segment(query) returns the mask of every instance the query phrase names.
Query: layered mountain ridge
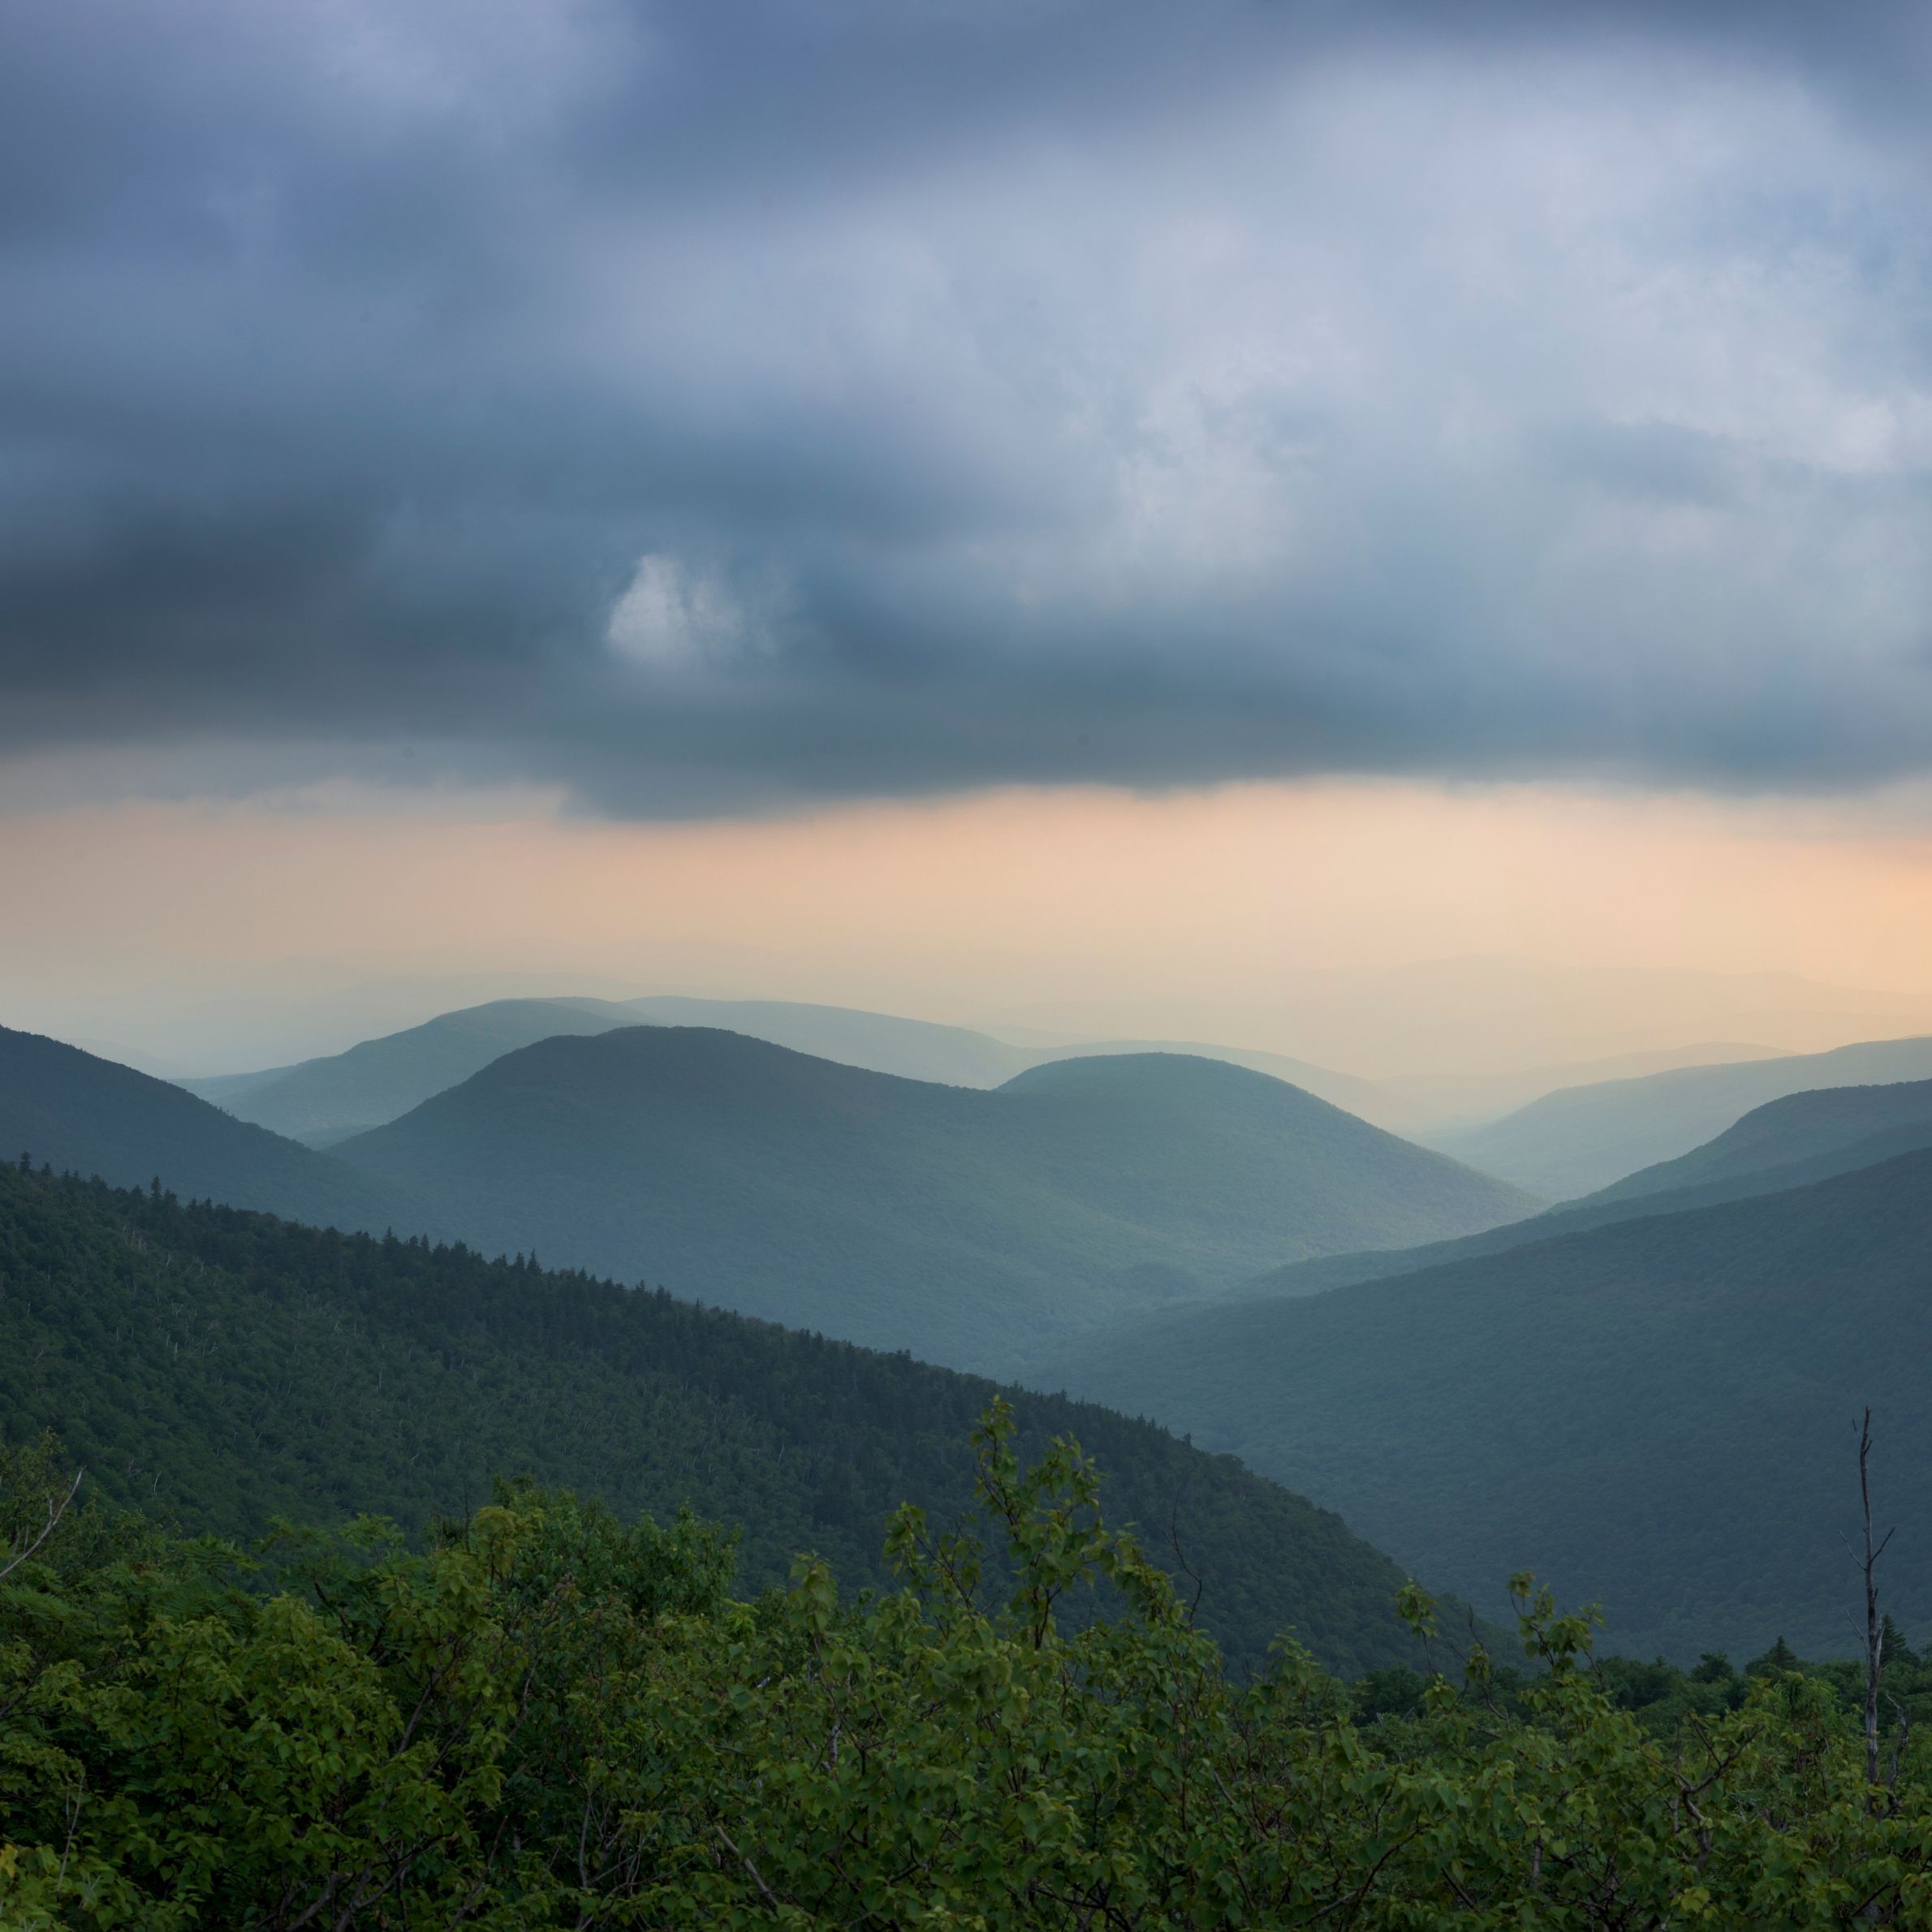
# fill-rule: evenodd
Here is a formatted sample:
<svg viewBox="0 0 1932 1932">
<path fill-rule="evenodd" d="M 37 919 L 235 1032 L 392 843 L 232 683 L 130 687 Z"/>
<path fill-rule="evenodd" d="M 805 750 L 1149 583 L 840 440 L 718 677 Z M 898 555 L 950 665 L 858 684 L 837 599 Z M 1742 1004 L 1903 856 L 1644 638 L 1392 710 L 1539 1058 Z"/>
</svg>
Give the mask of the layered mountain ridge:
<svg viewBox="0 0 1932 1932">
<path fill-rule="evenodd" d="M 1932 1035 L 1853 1044 L 1818 1053 L 1670 1070 L 1644 1076 L 1563 1089 L 1545 1095 L 1503 1119 L 1471 1130 L 1428 1136 L 1429 1144 L 1548 1199 L 1569 1201 L 1591 1195 L 1637 1171 L 1690 1153 L 1766 1102 L 1804 1091 L 1932 1079 Z"/>
<path fill-rule="evenodd" d="M 38 1158 L 127 1184 L 157 1176 L 176 1192 L 347 1227 L 423 1232 L 504 1253 L 531 1253 L 834 1335 L 966 1367 L 1002 1368 L 1052 1339 L 1179 1298 L 1218 1292 L 1281 1257 L 1419 1239 L 1519 1218 L 1524 1197 L 1266 1076 L 1185 1056 L 1110 1056 L 1045 1065 L 998 1090 L 946 1086 L 870 1072 L 718 1030 L 646 1025 L 550 1037 L 505 1055 L 388 1125 L 319 1152 L 242 1122 L 170 1085 L 31 1035 L 3 1035 L 17 1072 L 0 1085 L 0 1134 Z"/>
<path fill-rule="evenodd" d="M 1003 1368 L 1048 1338 L 1075 1334 L 1134 1309 L 1229 1287 L 1270 1260 L 1485 1227 L 1532 1206 L 1521 1195 L 1265 1075 L 1182 1055 L 1113 1056 L 1054 1062 L 990 1091 L 897 1080 L 713 1029 L 644 1026 L 581 1038 L 555 1037 L 507 1055 L 390 1125 L 342 1143 L 336 1155 L 413 1197 L 433 1221 L 483 1245 L 633 1278 L 645 1272 L 720 1305 L 964 1367 Z"/>
<path fill-rule="evenodd" d="M 1092 1338 L 1032 1369 L 1024 1379 L 1158 1419 L 1325 1501 L 1395 1556 L 1497 1608 L 1491 1579 L 1524 1566 L 1543 1571 L 1568 1601 L 1601 1600 L 1619 1642 L 1685 1658 L 1706 1647 L 1761 1648 L 1780 1633 L 1813 1650 L 1843 1648 L 1848 1572 L 1842 1539 L 1858 1505 L 1851 1425 L 1868 1403 L 1880 1418 L 1880 1504 L 1888 1520 L 1908 1524 L 1932 1512 L 1932 1417 L 1923 1400 L 1921 1364 L 1932 1346 L 1932 1149 L 1920 1149 L 1807 1186 L 1679 1212 L 1658 1212 L 1321 1292 L 1178 1309 Z M 1921 1626 L 1932 1592 L 1932 1539 L 1903 1534 L 1888 1560 L 1889 1586 Z"/>
<path fill-rule="evenodd" d="M 179 1084 L 246 1119 L 320 1146 L 390 1121 L 513 1050 L 555 1035 L 595 1033 L 640 1024 L 707 1027 L 739 1033 L 839 1063 L 937 1085 L 994 1088 L 1036 1066 L 1063 1058 L 1162 1051 L 1222 1059 L 1289 1082 L 1395 1132 L 1412 1126 L 1416 1108 L 1373 1082 L 1277 1054 L 1191 1041 L 1094 1039 L 1049 1046 L 1006 1041 L 972 1029 L 845 1007 L 793 1002 L 653 995 L 623 1002 L 577 998 L 502 999 L 438 1016 L 419 1025 L 291 1067 L 185 1080 Z"/>
</svg>

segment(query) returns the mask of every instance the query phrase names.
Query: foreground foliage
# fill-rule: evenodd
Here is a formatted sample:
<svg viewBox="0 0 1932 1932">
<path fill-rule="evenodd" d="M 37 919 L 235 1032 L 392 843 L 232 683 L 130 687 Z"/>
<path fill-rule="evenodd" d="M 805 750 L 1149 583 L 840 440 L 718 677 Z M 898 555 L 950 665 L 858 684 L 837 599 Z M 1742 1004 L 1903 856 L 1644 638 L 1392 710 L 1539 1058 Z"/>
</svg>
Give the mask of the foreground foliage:
<svg viewBox="0 0 1932 1932">
<path fill-rule="evenodd" d="M 50 1445 L 10 1455 L 4 1487 L 11 1572 L 0 1580 L 0 1926 L 27 1928 L 732 1927 L 1575 1926 L 1932 1925 L 1932 1789 L 1916 1745 L 1900 1752 L 1896 1777 L 1868 1788 L 1858 1736 L 1831 1682 L 1792 1670 L 1760 1671 L 1732 1709 L 1688 1713 L 1667 1736 L 1645 1727 L 1588 1662 L 1588 1625 L 1518 1580 L 1530 1673 L 1510 1689 L 1479 1650 L 1455 1684 L 1431 1675 L 1409 1708 L 1381 1714 L 1288 1645 L 1263 1679 L 1235 1686 L 1159 1570 L 1101 1520 L 1093 1468 L 1065 1440 L 1029 1470 L 1015 1458 L 1011 1414 L 996 1404 L 977 1433 L 979 1493 L 1011 1585 L 985 1602 L 979 1545 L 899 1512 L 888 1540 L 904 1587 L 850 1603 L 817 1563 L 753 1603 L 732 1601 L 727 1540 L 692 1520 L 628 1528 L 567 1496 L 513 1489 L 414 1555 L 368 1521 L 339 1540 L 287 1536 L 257 1559 L 75 1508 L 28 1555 L 64 1485 Z M 1095 1590 L 1106 1612 L 1071 1630 L 1062 1611 Z M 1404 1611 L 1425 1636 L 1430 1606 L 1412 1589 Z"/>
</svg>

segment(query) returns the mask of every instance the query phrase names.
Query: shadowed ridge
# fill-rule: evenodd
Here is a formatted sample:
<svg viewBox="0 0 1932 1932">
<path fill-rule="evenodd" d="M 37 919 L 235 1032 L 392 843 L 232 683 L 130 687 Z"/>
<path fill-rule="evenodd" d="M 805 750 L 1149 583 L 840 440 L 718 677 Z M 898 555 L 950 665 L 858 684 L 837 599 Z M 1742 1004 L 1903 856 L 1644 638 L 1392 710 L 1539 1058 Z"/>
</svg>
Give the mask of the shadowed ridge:
<svg viewBox="0 0 1932 1932">
<path fill-rule="evenodd" d="M 1634 1203 L 1690 1188 L 1784 1175 L 1788 1185 L 1853 1169 L 1932 1142 L 1932 1080 L 1794 1092 L 1755 1109 L 1721 1134 L 1688 1154 L 1627 1176 L 1579 1204 Z"/>
<path fill-rule="evenodd" d="M 354 1230 L 416 1225 L 399 1199 L 381 1179 L 245 1122 L 166 1081 L 45 1037 L 0 1028 L 0 1145 L 62 1171 L 98 1175 L 119 1186 L 144 1185 L 155 1177 L 176 1194 L 268 1210 Z"/>
<path fill-rule="evenodd" d="M 1229 1288 L 1269 1261 L 1482 1226 L 1521 1214 L 1523 1197 L 1265 1076 L 1179 1055 L 1059 1062 L 994 1091 L 921 1083 L 839 1064 L 718 1029 L 645 1026 L 582 1038 L 554 1037 L 508 1055 L 393 1123 L 342 1144 L 341 1158 L 405 1188 L 428 1215 L 487 1246 L 631 1276 L 647 1267 L 709 1301 L 964 1367 L 999 1367 L 1030 1345 L 1184 1295 Z"/>
<path fill-rule="evenodd" d="M 1237 1292 L 1244 1295 L 1306 1294 L 1487 1255 L 1628 1219 L 1680 1212 L 1794 1188 L 1880 1162 L 1932 1144 L 1932 1081 L 1800 1093 L 1766 1104 L 1692 1154 L 1640 1172 L 1597 1193 L 1522 1221 L 1455 1240 L 1412 1248 L 1323 1257 L 1267 1271 Z"/>
<path fill-rule="evenodd" d="M 1738 1063 L 1676 1069 L 1638 1078 L 1561 1089 L 1498 1120 L 1468 1132 L 1429 1136 L 1430 1145 L 1550 1197 L 1568 1201 L 1589 1196 L 1639 1171 L 1684 1155 L 1721 1133 L 1753 1108 L 1790 1093 L 1820 1089 L 1932 1079 L 1932 1035 L 1856 1044 L 1822 1053 Z"/>
<path fill-rule="evenodd" d="M 1932 1421 L 1923 1399 L 1923 1364 L 1932 1353 L 1932 1149 L 1922 1149 L 1806 1187 L 1687 1211 L 1654 1214 L 1323 1293 L 1179 1309 L 1064 1348 L 1024 1378 L 1151 1416 L 1326 1502 L 1399 1559 L 1493 1607 L 1494 1579 L 1532 1561 L 1568 1600 L 1602 1599 L 1618 1641 L 1636 1653 L 1761 1649 L 1779 1633 L 1820 1652 L 1843 1641 L 1848 1421 L 1868 1402 L 1884 1422 L 1887 1510 L 1904 1522 L 1932 1516 Z M 1900 1603 L 1932 1599 L 1932 1540 L 1902 1537 L 1887 1563 Z"/>
<path fill-rule="evenodd" d="M 392 1119 L 435 1093 L 468 1077 L 502 1054 L 552 1035 L 592 1033 L 636 1023 L 624 1007 L 587 998 L 502 999 L 438 1016 L 420 1025 L 359 1043 L 341 1053 L 254 1075 L 231 1075 L 179 1083 L 237 1116 L 294 1138 L 339 1138 Z"/>
</svg>

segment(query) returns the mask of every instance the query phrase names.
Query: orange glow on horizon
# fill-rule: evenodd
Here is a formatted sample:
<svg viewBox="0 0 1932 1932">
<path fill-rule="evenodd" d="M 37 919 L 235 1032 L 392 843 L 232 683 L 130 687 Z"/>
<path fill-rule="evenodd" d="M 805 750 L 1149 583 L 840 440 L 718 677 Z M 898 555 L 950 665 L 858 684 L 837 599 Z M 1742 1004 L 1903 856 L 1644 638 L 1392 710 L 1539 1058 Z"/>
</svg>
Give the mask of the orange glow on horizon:
<svg viewBox="0 0 1932 1932">
<path fill-rule="evenodd" d="M 926 804 L 865 804 L 775 821 L 649 826 L 569 818 L 535 795 L 405 795 L 341 791 L 235 804 L 129 803 L 14 816 L 0 837 L 0 892 L 32 913 L 0 943 L 0 994 L 33 1003 L 55 986 L 78 997 L 179 973 L 213 978 L 298 960 L 369 975 L 487 970 L 605 977 L 630 989 L 814 999 L 969 1022 L 1030 1007 L 1090 1004 L 1144 1031 L 1237 1028 L 1248 1044 L 1285 1046 L 1268 1016 L 1283 974 L 1373 969 L 1467 955 L 1523 955 L 1579 966 L 1788 972 L 1932 1001 L 1932 840 L 1922 822 L 1869 804 L 1753 804 L 1681 796 L 1593 795 L 1545 787 L 1326 782 L 1145 797 L 1101 791 L 1013 791 Z"/>
</svg>

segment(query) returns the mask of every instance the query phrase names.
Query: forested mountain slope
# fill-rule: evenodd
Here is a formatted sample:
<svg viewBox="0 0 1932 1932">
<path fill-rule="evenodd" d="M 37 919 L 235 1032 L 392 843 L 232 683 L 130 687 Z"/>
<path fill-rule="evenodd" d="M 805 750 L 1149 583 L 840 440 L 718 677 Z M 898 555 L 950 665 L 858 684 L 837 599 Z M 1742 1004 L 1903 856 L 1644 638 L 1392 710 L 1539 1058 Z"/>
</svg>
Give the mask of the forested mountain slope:
<svg viewBox="0 0 1932 1932">
<path fill-rule="evenodd" d="M 0 1147 L 86 1175 L 96 1174 L 121 1186 L 144 1185 L 157 1176 L 180 1194 L 273 1211 L 321 1224 L 379 1230 L 392 1223 L 415 1226 L 384 1181 L 229 1115 L 174 1085 L 45 1037 L 0 1028 Z"/>
<path fill-rule="evenodd" d="M 554 1038 L 506 1057 L 390 1125 L 343 1143 L 339 1155 L 409 1193 L 425 1221 L 495 1252 L 535 1249 L 551 1261 L 632 1279 L 647 1272 L 701 1300 L 964 1368 L 1010 1366 L 1030 1346 L 1144 1307 L 1232 1285 L 1272 1260 L 1466 1230 L 1520 1215 L 1524 1197 L 1282 1083 L 1225 1064 L 1171 1055 L 1059 1061 L 991 1092 L 896 1080 L 714 1029 L 645 1027 L 582 1039 Z"/>
<path fill-rule="evenodd" d="M 247 1536 L 280 1515 L 317 1522 L 379 1512 L 412 1530 L 488 1498 L 491 1476 L 527 1473 L 665 1520 L 681 1505 L 742 1527 L 741 1578 L 752 1587 L 783 1579 L 796 1551 L 825 1554 L 850 1581 L 886 1581 L 879 1544 L 886 1512 L 912 1499 L 943 1529 L 968 1503 L 972 1422 L 994 1392 L 986 1382 L 614 1285 L 420 1244 L 325 1234 L 269 1218 L 21 1171 L 0 1167 L 0 1435 L 15 1443 L 54 1428 L 101 1494 L 204 1529 Z M 1175 1568 L 1175 1539 L 1202 1582 L 1200 1615 L 1241 1667 L 1257 1663 L 1277 1630 L 1291 1626 L 1331 1666 L 1356 1671 L 1413 1654 L 1391 1611 L 1404 1574 L 1330 1515 L 1223 1458 L 1192 1450 L 1158 1429 L 1080 1404 L 1016 1394 L 1020 1426 L 1030 1453 L 1050 1434 L 1073 1433 L 1108 1472 L 1110 1517 L 1144 1524 L 1151 1554 Z"/>
<path fill-rule="evenodd" d="M 1589 1195 L 1644 1168 L 1677 1158 L 1719 1135 L 1753 1109 L 1785 1095 L 1815 1089 L 1932 1079 L 1932 1037 L 1859 1043 L 1826 1052 L 1735 1064 L 1688 1068 L 1559 1090 L 1501 1119 L 1473 1130 L 1428 1136 L 1431 1145 L 1548 1198 L 1567 1200 Z"/>
<path fill-rule="evenodd" d="M 443 1014 L 420 1025 L 360 1043 L 342 1053 L 257 1075 L 217 1076 L 181 1084 L 235 1115 L 291 1137 L 338 1137 L 385 1123 L 470 1076 L 506 1052 L 555 1035 L 592 1033 L 636 1023 L 623 1006 L 585 998 L 511 998 Z"/>
<path fill-rule="evenodd" d="M 1759 1649 L 1779 1633 L 1821 1652 L 1843 1648 L 1853 1577 L 1842 1542 L 1857 1506 L 1849 1424 L 1868 1401 L 1879 1417 L 1878 1508 L 1901 1532 L 1885 1563 L 1894 1612 L 1916 1635 L 1932 1625 L 1932 1422 L 1923 1387 L 1932 1342 L 1932 1152 L 1920 1151 L 1801 1189 L 1611 1226 L 1325 1294 L 1205 1306 L 1085 1340 L 1026 1378 L 1154 1417 L 1323 1500 L 1398 1559 L 1494 1605 L 1493 1579 L 1522 1565 L 1541 1569 L 1567 1599 L 1602 1598 L 1617 1638 L 1643 1650 Z"/>
</svg>

